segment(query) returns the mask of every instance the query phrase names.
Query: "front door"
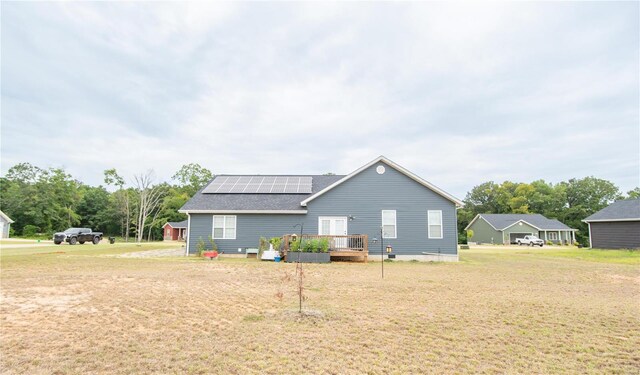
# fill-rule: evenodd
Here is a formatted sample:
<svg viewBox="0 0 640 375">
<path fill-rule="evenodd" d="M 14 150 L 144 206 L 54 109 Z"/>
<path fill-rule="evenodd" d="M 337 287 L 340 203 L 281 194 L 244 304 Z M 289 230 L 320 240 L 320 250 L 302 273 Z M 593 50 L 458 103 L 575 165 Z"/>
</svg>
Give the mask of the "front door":
<svg viewBox="0 0 640 375">
<path fill-rule="evenodd" d="M 318 234 L 322 235 L 347 236 L 347 217 L 319 217 Z M 343 248 L 347 248 L 347 237 L 342 238 L 338 237 L 339 238 L 334 238 L 334 247 L 337 249 Z"/>
</svg>

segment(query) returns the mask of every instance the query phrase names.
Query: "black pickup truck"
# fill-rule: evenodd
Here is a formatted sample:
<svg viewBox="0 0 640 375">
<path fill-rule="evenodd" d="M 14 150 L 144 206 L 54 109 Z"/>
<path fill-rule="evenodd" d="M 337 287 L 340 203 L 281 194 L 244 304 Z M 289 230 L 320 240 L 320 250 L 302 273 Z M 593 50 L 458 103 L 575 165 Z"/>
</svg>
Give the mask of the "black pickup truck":
<svg viewBox="0 0 640 375">
<path fill-rule="evenodd" d="M 77 243 L 83 244 L 86 242 L 91 242 L 95 245 L 99 243 L 102 239 L 103 233 L 101 232 L 93 232 L 91 228 L 70 228 L 62 232 L 58 232 L 53 235 L 53 239 L 54 243 L 59 245 L 63 242 L 67 242 L 71 245 L 75 245 Z"/>
</svg>

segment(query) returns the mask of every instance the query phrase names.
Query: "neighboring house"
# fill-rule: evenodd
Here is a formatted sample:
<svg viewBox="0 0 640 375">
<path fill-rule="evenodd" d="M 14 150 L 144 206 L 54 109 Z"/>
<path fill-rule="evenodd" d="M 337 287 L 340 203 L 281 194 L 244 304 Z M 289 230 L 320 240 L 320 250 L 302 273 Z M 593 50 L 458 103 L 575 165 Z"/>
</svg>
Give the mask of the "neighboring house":
<svg viewBox="0 0 640 375">
<path fill-rule="evenodd" d="M 6 214 L 1 211 L 0 212 L 0 238 L 9 238 L 10 224 L 15 222 L 13 220 L 9 218 Z"/>
<path fill-rule="evenodd" d="M 163 234 L 164 240 L 175 240 L 173 241 L 181 240 L 186 240 L 187 224 L 187 220 L 179 222 L 167 222 L 163 227 Z"/>
<path fill-rule="evenodd" d="M 280 237 L 287 234 L 300 234 L 301 224 L 306 235 L 368 235 L 368 248 L 371 254 L 380 254 L 380 229 L 384 227 L 384 246 L 391 245 L 398 259 L 427 259 L 457 260 L 457 208 L 463 206 L 461 201 L 384 157 L 380 156 L 348 175 L 218 175 L 178 211 L 188 215 L 187 252 L 194 254 L 199 239 L 206 241 L 212 235 L 219 249 L 227 253 L 244 253 L 247 248 L 257 248 L 260 237 Z M 336 236 L 334 241 L 343 241 L 344 247 L 352 247 Z"/>
<path fill-rule="evenodd" d="M 515 243 L 516 238 L 524 237 L 526 235 L 534 235 L 546 241 L 550 241 L 554 243 L 573 244 L 575 241 L 575 229 L 570 228 L 556 219 L 549 219 L 539 214 L 478 214 L 464 230 L 473 230 L 474 234 L 471 240 L 477 243 L 506 244 Z"/>
<path fill-rule="evenodd" d="M 588 224 L 589 229 L 590 247 L 594 248 L 611 249 L 636 249 L 640 248 L 640 199 L 619 200 L 605 208 L 582 220 Z"/>
</svg>

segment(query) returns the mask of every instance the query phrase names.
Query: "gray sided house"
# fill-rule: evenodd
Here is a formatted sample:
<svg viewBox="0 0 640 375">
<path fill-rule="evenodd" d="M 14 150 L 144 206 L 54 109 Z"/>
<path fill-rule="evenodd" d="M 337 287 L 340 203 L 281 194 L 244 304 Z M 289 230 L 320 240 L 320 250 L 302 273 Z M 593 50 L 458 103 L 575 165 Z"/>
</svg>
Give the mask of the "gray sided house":
<svg viewBox="0 0 640 375">
<path fill-rule="evenodd" d="M 573 244 L 575 241 L 575 229 L 570 228 L 556 219 L 549 219 L 539 214 L 478 214 L 464 230 L 473 230 L 474 234 L 470 241 L 478 243 L 501 244 L 508 244 L 515 243 L 516 238 L 524 237 L 526 235 L 534 235 L 546 241 L 550 241 L 557 244 Z"/>
<path fill-rule="evenodd" d="M 640 249 L 640 199 L 630 199 L 617 201 L 583 220 L 588 224 L 589 229 L 590 245 L 593 248 L 610 249 Z"/>
<path fill-rule="evenodd" d="M 13 220 L 9 218 L 6 214 L 1 211 L 0 212 L 0 238 L 9 238 L 10 224 L 14 222 Z"/>
<path fill-rule="evenodd" d="M 260 237 L 280 237 L 287 234 L 300 234 L 300 223 L 304 228 L 304 235 L 368 235 L 369 255 L 380 254 L 380 241 L 373 243 L 373 238 L 380 238 L 380 229 L 384 227 L 384 245 L 391 245 L 398 259 L 415 259 L 422 260 L 437 259 L 454 261 L 458 259 L 457 244 L 457 209 L 462 202 L 395 163 L 381 156 L 348 175 L 290 175 L 278 176 L 256 175 L 250 176 L 218 175 L 178 211 L 188 215 L 187 253 L 193 254 L 200 239 L 206 242 L 211 235 L 220 249 L 226 253 L 243 254 L 247 248 L 257 248 Z"/>
</svg>

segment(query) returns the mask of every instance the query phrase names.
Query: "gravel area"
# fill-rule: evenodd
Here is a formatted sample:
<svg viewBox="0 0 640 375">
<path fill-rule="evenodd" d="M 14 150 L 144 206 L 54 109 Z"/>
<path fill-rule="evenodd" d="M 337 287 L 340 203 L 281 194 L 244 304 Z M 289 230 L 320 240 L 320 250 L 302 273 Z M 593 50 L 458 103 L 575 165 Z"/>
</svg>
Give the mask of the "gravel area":
<svg viewBox="0 0 640 375">
<path fill-rule="evenodd" d="M 185 249 L 161 249 L 157 250 L 153 250 L 134 252 L 126 253 L 116 256 L 122 258 L 144 258 L 165 257 L 169 257 L 180 256 L 184 255 Z"/>
</svg>

